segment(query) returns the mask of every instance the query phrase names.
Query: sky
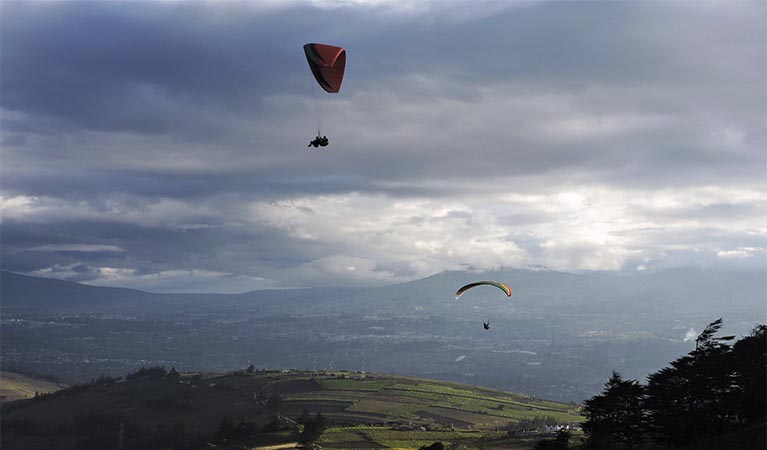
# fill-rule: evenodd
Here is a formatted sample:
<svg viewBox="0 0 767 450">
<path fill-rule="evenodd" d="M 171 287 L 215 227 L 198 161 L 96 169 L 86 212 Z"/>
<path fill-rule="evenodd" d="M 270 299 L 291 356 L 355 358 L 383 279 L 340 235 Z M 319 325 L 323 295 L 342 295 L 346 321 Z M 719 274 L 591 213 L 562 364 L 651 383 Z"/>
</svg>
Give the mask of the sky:
<svg viewBox="0 0 767 450">
<path fill-rule="evenodd" d="M 765 270 L 767 266 L 767 127 L 767 3 L 760 1 L 410 1 L 299 0 L 243 2 L 152 2 L 11 1 L 0 4 L 0 145 L 1 265 L 4 270 L 99 285 L 132 287 L 157 292 L 238 292 L 266 288 L 384 285 L 421 278 L 441 271 L 544 267 L 564 271 L 638 271 L 688 267 L 715 270 Z M 346 72 L 340 94 L 317 93 L 301 47 L 310 41 L 338 45 L 348 50 Z M 320 123 L 331 144 L 323 149 L 306 148 Z"/>
</svg>

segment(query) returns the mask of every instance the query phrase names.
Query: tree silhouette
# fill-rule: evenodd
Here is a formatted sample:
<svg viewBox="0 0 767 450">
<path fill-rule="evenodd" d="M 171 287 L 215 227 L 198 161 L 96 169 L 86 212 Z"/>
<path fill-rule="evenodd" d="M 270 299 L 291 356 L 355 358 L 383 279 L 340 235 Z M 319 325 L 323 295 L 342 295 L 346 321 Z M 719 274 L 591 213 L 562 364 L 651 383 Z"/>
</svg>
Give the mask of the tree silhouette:
<svg viewBox="0 0 767 450">
<path fill-rule="evenodd" d="M 567 450 L 570 437 L 570 433 L 565 430 L 559 430 L 556 435 L 553 439 L 544 439 L 539 441 L 534 448 L 536 450 Z"/>
<path fill-rule="evenodd" d="M 741 429 L 747 430 L 764 423 L 766 411 L 767 363 L 767 326 L 759 325 L 746 337 L 730 346 L 733 336 L 716 337 L 722 326 L 722 318 L 710 323 L 696 340 L 696 349 L 672 362 L 669 366 L 649 375 L 647 387 L 640 386 L 635 380 L 625 381 L 615 371 L 605 386 L 604 392 L 586 401 L 584 411 L 588 420 L 582 425 L 587 436 L 586 448 L 597 449 L 622 448 L 631 449 L 645 437 L 659 444 L 677 448 L 687 446 Z M 754 449 L 763 444 L 758 437 L 751 437 Z M 722 445 L 731 445 L 728 440 Z"/>
<path fill-rule="evenodd" d="M 758 422 L 764 422 L 767 409 L 767 366 L 765 362 L 767 358 L 767 325 L 759 325 L 753 329 L 750 335 L 735 343 L 732 349 L 732 363 L 734 384 L 733 395 L 733 400 L 737 405 L 739 417 L 747 424 Z"/>
<path fill-rule="evenodd" d="M 727 336 L 715 338 L 714 336 L 721 328 L 724 320 L 720 318 L 707 325 L 703 332 L 696 338 L 696 350 L 716 345 L 724 341 L 728 341 L 734 339 L 734 336 Z"/>
<path fill-rule="evenodd" d="M 643 402 L 646 389 L 635 380 L 623 380 L 620 374 L 614 371 L 606 384 L 603 393 L 590 399 L 585 402 L 584 412 L 587 418 L 583 425 L 583 429 L 587 437 L 587 447 L 594 449 L 605 449 L 610 448 L 616 443 L 624 444 L 630 450 L 643 439 L 644 431 L 643 421 L 644 417 Z"/>
<path fill-rule="evenodd" d="M 304 428 L 299 437 L 299 441 L 303 443 L 309 443 L 317 441 L 328 427 L 328 423 L 326 418 L 322 414 L 318 412 L 314 419 L 310 419 L 304 424 Z"/>
<path fill-rule="evenodd" d="M 444 450 L 445 448 L 444 444 L 441 442 L 435 442 L 432 444 L 427 446 L 423 446 L 418 449 L 420 450 Z"/>
<path fill-rule="evenodd" d="M 232 437 L 235 433 L 236 427 L 233 421 L 227 416 L 223 418 L 216 431 L 216 437 L 219 439 L 228 439 Z"/>
<path fill-rule="evenodd" d="M 306 424 L 311 418 L 309 412 L 306 408 L 304 408 L 300 416 L 296 421 L 299 424 Z"/>
<path fill-rule="evenodd" d="M 179 372 L 173 367 L 167 374 L 165 377 L 165 380 L 167 383 L 176 384 L 180 382 L 181 376 Z"/>
<path fill-rule="evenodd" d="M 718 319 L 708 325 L 696 340 L 696 349 L 688 354 L 672 362 L 670 367 L 650 375 L 648 379 L 646 408 L 649 416 L 649 427 L 657 442 L 678 447 L 688 444 L 702 436 L 722 434 L 732 428 L 731 418 L 737 415 L 737 405 L 732 399 L 732 393 L 735 387 L 732 372 L 733 366 L 730 346 L 724 342 L 731 340 L 731 336 L 718 338 L 714 335 L 721 328 L 722 320 Z"/>
<path fill-rule="evenodd" d="M 273 412 L 278 412 L 282 410 L 284 405 L 284 401 L 282 397 L 279 393 L 273 393 L 268 399 L 266 403 L 267 408 Z"/>
</svg>

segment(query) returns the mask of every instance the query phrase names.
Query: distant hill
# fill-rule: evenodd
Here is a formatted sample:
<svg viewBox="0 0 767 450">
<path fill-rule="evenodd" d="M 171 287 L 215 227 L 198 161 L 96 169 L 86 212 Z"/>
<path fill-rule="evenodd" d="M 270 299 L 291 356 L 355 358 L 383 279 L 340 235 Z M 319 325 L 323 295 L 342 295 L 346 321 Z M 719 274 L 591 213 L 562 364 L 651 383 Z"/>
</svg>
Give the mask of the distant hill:
<svg viewBox="0 0 767 450">
<path fill-rule="evenodd" d="M 510 270 L 481 272 L 444 272 L 420 280 L 384 287 L 360 288 L 314 288 L 253 291 L 241 294 L 155 294 L 132 289 L 90 286 L 71 282 L 26 276 L 6 271 L 0 271 L 0 289 L 3 307 L 16 311 L 55 312 L 147 312 L 207 309 L 214 307 L 224 310 L 242 305 L 256 305 L 265 312 L 283 313 L 310 306 L 313 312 L 353 312 L 357 313 L 394 312 L 420 307 L 438 315 L 446 310 L 456 309 L 457 304 L 452 299 L 455 290 L 464 284 L 479 279 L 493 279 L 507 282 L 515 292 L 511 306 L 533 312 L 546 312 L 551 308 L 577 308 L 578 312 L 645 311 L 664 312 L 724 310 L 733 311 L 746 316 L 765 311 L 764 297 L 767 290 L 767 280 L 758 271 L 707 271 L 679 269 L 653 272 L 591 272 L 576 274 L 545 270 Z M 494 301 L 498 292 L 480 289 L 471 293 L 474 301 L 488 301 L 494 313 L 508 314 L 508 303 Z"/>
<path fill-rule="evenodd" d="M 103 380 L 99 385 L 82 386 L 32 400 L 14 402 L 3 407 L 2 448 L 13 449 L 57 448 L 94 438 L 88 436 L 108 429 L 115 437 L 120 423 L 124 424 L 127 448 L 137 448 L 140 436 L 147 437 L 155 430 L 192 430 L 215 442 L 215 433 L 225 416 L 235 424 L 243 421 L 253 423 L 258 430 L 242 437 L 238 445 L 272 445 L 297 440 L 294 424 L 304 414 L 314 417 L 320 412 L 332 425 L 322 437 L 321 444 L 328 448 L 358 448 L 363 443 L 372 448 L 390 447 L 415 448 L 437 441 L 468 445 L 484 440 L 509 448 L 529 448 L 534 440 L 529 434 L 518 438 L 509 437 L 507 431 L 522 427 L 538 427 L 543 433 L 545 424 L 578 424 L 582 419 L 575 406 L 542 400 L 485 388 L 401 376 L 347 372 L 286 371 L 279 372 L 183 374 L 178 382 L 171 382 L 165 378 L 147 376 L 126 381 Z M 282 416 L 280 431 L 276 425 L 262 432 L 265 425 Z M 90 417 L 94 424 L 89 428 L 83 421 Z M 102 422 L 92 418 L 97 410 Z M 154 448 L 151 442 L 141 448 Z M 281 402 L 271 401 L 277 395 Z"/>
<path fill-rule="evenodd" d="M 57 312 L 96 311 L 102 309 L 127 307 L 132 308 L 138 305 L 144 305 L 154 298 L 153 294 L 131 289 L 90 286 L 67 281 L 27 276 L 6 271 L 0 271 L 0 293 L 2 297 L 2 306 L 6 309 L 18 311 Z"/>
<path fill-rule="evenodd" d="M 3 370 L 0 374 L 0 402 L 8 402 L 23 399 L 33 398 L 36 393 L 43 394 L 55 392 L 65 387 L 64 385 L 45 380 Z"/>
<path fill-rule="evenodd" d="M 415 281 L 385 287 L 325 288 L 263 290 L 237 294 L 158 294 L 129 289 L 89 286 L 70 282 L 29 277 L 8 272 L 0 273 L 0 311 L 2 315 L 0 346 L 3 367 L 19 367 L 40 373 L 54 373 L 71 382 L 94 379 L 102 374 L 119 376 L 148 364 L 174 366 L 184 370 L 224 371 L 254 363 L 258 368 L 342 369 L 390 372 L 482 385 L 564 401 L 579 401 L 598 393 L 613 369 L 627 377 L 641 379 L 692 348 L 695 336 L 709 322 L 723 316 L 726 334 L 745 335 L 767 314 L 767 279 L 757 272 L 726 272 L 690 270 L 568 273 L 546 270 L 505 270 L 489 272 L 446 272 Z M 457 302 L 453 296 L 457 287 L 481 278 L 507 282 L 515 292 L 510 299 L 492 287 L 477 288 Z M 492 322 L 489 332 L 482 329 L 484 319 Z"/>
</svg>

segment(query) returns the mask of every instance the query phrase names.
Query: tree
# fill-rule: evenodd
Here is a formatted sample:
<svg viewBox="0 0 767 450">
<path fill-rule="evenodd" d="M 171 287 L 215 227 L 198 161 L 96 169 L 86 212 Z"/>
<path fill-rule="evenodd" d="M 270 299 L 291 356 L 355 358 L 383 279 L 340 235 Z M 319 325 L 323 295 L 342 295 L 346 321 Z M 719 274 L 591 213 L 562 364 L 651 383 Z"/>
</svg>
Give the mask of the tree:
<svg viewBox="0 0 767 450">
<path fill-rule="evenodd" d="M 738 429 L 757 427 L 765 421 L 767 396 L 767 326 L 759 325 L 746 337 L 730 346 L 733 336 L 716 337 L 722 325 L 722 318 L 710 323 L 696 340 L 696 348 L 688 354 L 671 362 L 669 366 L 649 375 L 647 387 L 643 387 L 634 381 L 623 381 L 615 371 L 602 393 L 585 402 L 584 411 L 588 420 L 582 425 L 587 437 L 586 449 L 632 448 L 644 434 L 652 439 L 655 443 L 677 448 L 708 440 L 712 437 L 724 435 Z M 746 433 L 754 442 L 744 442 L 745 448 L 763 446 L 763 438 Z"/>
<path fill-rule="evenodd" d="M 309 412 L 305 407 L 302 411 L 301 416 L 295 421 L 299 424 L 306 424 L 311 418 Z"/>
<path fill-rule="evenodd" d="M 326 418 L 322 414 L 318 412 L 314 419 L 310 419 L 304 424 L 304 428 L 299 437 L 299 441 L 303 443 L 309 443 L 317 441 L 328 427 L 328 423 Z"/>
<path fill-rule="evenodd" d="M 432 444 L 427 446 L 423 446 L 418 449 L 420 450 L 444 450 L 445 448 L 444 444 L 441 442 L 435 442 Z"/>
<path fill-rule="evenodd" d="M 753 329 L 750 335 L 735 343 L 732 349 L 732 362 L 734 387 L 732 392 L 738 415 L 747 424 L 758 422 L 763 422 L 767 408 L 766 400 L 767 396 L 767 325 L 759 325 Z"/>
<path fill-rule="evenodd" d="M 534 448 L 536 450 L 567 450 L 570 437 L 570 433 L 566 430 L 559 430 L 556 435 L 553 439 L 544 439 L 539 441 Z"/>
<path fill-rule="evenodd" d="M 180 382 L 181 376 L 179 372 L 173 367 L 169 373 L 165 376 L 165 380 L 167 383 L 176 384 Z"/>
<path fill-rule="evenodd" d="M 246 373 L 250 374 L 255 372 L 255 368 L 254 364 L 250 364 L 246 370 Z"/>
<path fill-rule="evenodd" d="M 670 363 L 671 367 L 665 368 L 648 376 L 646 407 L 649 420 L 649 427 L 656 440 L 660 443 L 677 447 L 689 444 L 695 440 L 708 435 L 721 435 L 733 427 L 730 418 L 736 415 L 736 405 L 733 399 L 732 355 L 730 346 L 726 342 L 733 336 L 715 337 L 722 325 L 722 319 L 718 319 L 708 325 L 696 340 L 696 349 L 684 356 Z"/>
<path fill-rule="evenodd" d="M 223 418 L 216 431 L 216 437 L 222 440 L 231 438 L 235 433 L 236 427 L 233 421 L 227 416 Z"/>
<path fill-rule="evenodd" d="M 282 397 L 279 393 L 273 393 L 268 399 L 266 403 L 267 408 L 273 412 L 278 412 L 282 410 L 284 405 L 284 401 Z"/>
<path fill-rule="evenodd" d="M 145 377 L 154 378 L 159 378 L 166 377 L 167 373 L 166 369 L 162 366 L 156 366 L 147 368 L 142 366 L 137 372 L 126 374 L 126 380 L 137 379 Z"/>
<path fill-rule="evenodd" d="M 645 404 L 648 415 L 648 430 L 655 441 L 666 445 L 678 447 L 688 442 L 690 430 L 693 424 L 689 415 L 691 392 L 687 367 L 690 360 L 689 356 L 677 360 L 677 367 L 665 368 L 648 376 L 647 396 Z"/>
<path fill-rule="evenodd" d="M 605 449 L 610 448 L 616 443 L 620 443 L 630 449 L 642 440 L 644 433 L 643 421 L 644 417 L 643 404 L 645 388 L 635 380 L 623 380 L 620 374 L 614 371 L 606 384 L 603 393 L 585 401 L 584 413 L 588 419 L 582 425 L 587 438 L 587 448 L 598 449 Z"/>
<path fill-rule="evenodd" d="M 729 341 L 735 338 L 734 336 L 714 337 L 714 336 L 721 328 L 724 320 L 720 318 L 707 325 L 703 332 L 696 338 L 696 351 L 721 344 L 724 341 Z"/>
</svg>

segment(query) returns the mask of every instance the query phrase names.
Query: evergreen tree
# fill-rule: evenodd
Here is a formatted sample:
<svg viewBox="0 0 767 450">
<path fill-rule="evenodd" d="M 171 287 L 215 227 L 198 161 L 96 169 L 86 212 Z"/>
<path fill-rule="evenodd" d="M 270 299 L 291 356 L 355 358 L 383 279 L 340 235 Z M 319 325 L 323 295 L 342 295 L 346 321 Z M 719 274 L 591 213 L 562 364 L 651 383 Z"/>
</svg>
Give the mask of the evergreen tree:
<svg viewBox="0 0 767 450">
<path fill-rule="evenodd" d="M 273 412 L 278 412 L 282 410 L 284 405 L 284 401 L 282 397 L 279 393 L 273 393 L 269 398 L 266 403 L 268 409 Z"/>
<path fill-rule="evenodd" d="M 306 424 L 311 418 L 309 412 L 305 407 L 302 411 L 301 416 L 295 421 L 299 424 Z"/>
<path fill-rule="evenodd" d="M 444 444 L 441 442 L 435 442 L 432 444 L 427 446 L 423 446 L 418 449 L 420 450 L 444 450 L 445 448 Z"/>
<path fill-rule="evenodd" d="M 536 450 L 567 450 L 570 437 L 570 433 L 565 430 L 559 430 L 556 435 L 554 439 L 544 439 L 539 441 L 534 448 Z"/>
<path fill-rule="evenodd" d="M 648 430 L 657 442 L 671 446 L 678 447 L 687 442 L 692 426 L 692 421 L 689 414 L 691 407 L 691 387 L 687 376 L 689 357 L 684 357 L 677 361 L 676 367 L 662 369 L 648 377 L 647 396 L 645 404 L 648 412 Z"/>
<path fill-rule="evenodd" d="M 645 389 L 635 381 L 624 381 L 615 371 L 605 387 L 604 392 L 585 402 L 584 411 L 588 420 L 582 425 L 587 437 L 586 448 L 592 449 L 631 448 L 640 443 L 643 434 L 658 444 L 679 448 L 742 428 L 753 427 L 765 422 L 767 393 L 767 326 L 759 325 L 746 337 L 730 346 L 728 342 L 733 336 L 716 337 L 722 325 L 722 318 L 708 325 L 696 340 L 696 349 L 648 377 L 648 384 Z M 763 438 L 754 437 L 754 446 L 763 445 Z"/>
<path fill-rule="evenodd" d="M 649 415 L 649 424 L 655 438 L 660 443 L 677 447 L 688 444 L 701 437 L 712 434 L 722 435 L 732 427 L 730 418 L 737 414 L 737 406 L 733 400 L 732 392 L 735 386 L 733 381 L 731 348 L 727 343 L 733 336 L 715 337 L 715 333 L 721 328 L 722 320 L 718 319 L 708 325 L 696 340 L 696 349 L 687 355 L 672 362 L 670 367 L 650 375 L 648 379 L 646 408 Z"/>
<path fill-rule="evenodd" d="M 732 349 L 732 362 L 734 387 L 732 393 L 734 402 L 737 406 L 737 415 L 747 424 L 764 421 L 767 410 L 767 325 L 759 325 L 753 329 L 750 335 L 735 343 Z"/>
<path fill-rule="evenodd" d="M 231 438 L 235 433 L 236 427 L 233 421 L 227 416 L 223 418 L 216 431 L 216 437 L 222 440 Z"/>
<path fill-rule="evenodd" d="M 644 387 L 635 380 L 623 380 L 619 373 L 613 372 L 602 394 L 594 397 L 585 402 L 584 412 L 587 418 L 583 425 L 583 429 L 587 437 L 587 448 L 598 449 L 609 449 L 616 443 L 620 443 L 630 450 L 643 439 L 644 431 L 643 421 L 644 417 L 643 403 L 645 391 Z"/>
<path fill-rule="evenodd" d="M 322 414 L 318 412 L 314 419 L 310 419 L 304 424 L 304 428 L 299 437 L 299 441 L 303 443 L 309 443 L 317 441 L 328 427 L 328 423 L 326 418 Z"/>
<path fill-rule="evenodd" d="M 181 376 L 179 372 L 173 367 L 168 373 L 165 377 L 165 380 L 167 383 L 176 384 L 180 382 Z"/>
</svg>

